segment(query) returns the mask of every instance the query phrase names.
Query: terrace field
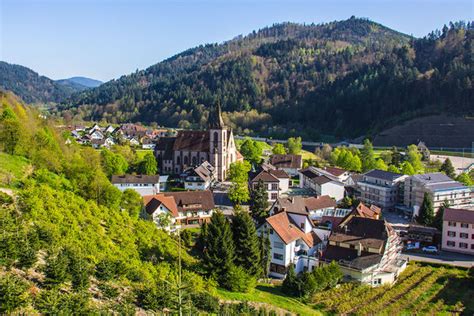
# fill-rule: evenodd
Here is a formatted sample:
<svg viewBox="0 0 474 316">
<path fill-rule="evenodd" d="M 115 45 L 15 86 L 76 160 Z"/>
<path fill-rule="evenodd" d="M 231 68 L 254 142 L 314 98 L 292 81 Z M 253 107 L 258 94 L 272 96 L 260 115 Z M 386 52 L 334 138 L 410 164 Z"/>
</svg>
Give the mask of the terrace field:
<svg viewBox="0 0 474 316">
<path fill-rule="evenodd" d="M 290 297 L 280 291 L 280 286 L 265 284 L 259 284 L 252 293 L 233 293 L 225 290 L 219 289 L 218 293 L 221 299 L 235 301 L 246 301 L 255 303 L 255 305 L 262 304 L 286 310 L 291 313 L 302 315 L 451 315 L 474 315 L 474 276 L 469 274 L 469 270 L 455 267 L 421 263 L 411 263 L 400 276 L 396 284 L 392 286 L 383 286 L 375 288 L 355 283 L 345 283 L 333 289 L 321 292 L 308 299 L 302 299 Z"/>
<path fill-rule="evenodd" d="M 474 277 L 468 275 L 468 270 L 452 267 L 415 263 L 410 265 L 401 275 L 393 287 L 385 286 L 374 288 L 348 283 L 334 289 L 317 294 L 311 299 L 316 307 L 329 314 L 370 315 L 449 315 L 455 314 L 474 315 Z"/>
</svg>

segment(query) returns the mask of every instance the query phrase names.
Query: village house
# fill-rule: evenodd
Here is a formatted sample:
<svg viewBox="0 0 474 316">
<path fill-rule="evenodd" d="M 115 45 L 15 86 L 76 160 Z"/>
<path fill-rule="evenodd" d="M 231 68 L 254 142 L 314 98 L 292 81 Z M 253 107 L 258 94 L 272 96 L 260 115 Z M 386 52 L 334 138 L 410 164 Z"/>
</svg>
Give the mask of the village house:
<svg viewBox="0 0 474 316">
<path fill-rule="evenodd" d="M 273 154 L 270 159 L 270 164 L 274 166 L 278 170 L 283 170 L 292 177 L 298 175 L 298 171 L 302 168 L 302 155 L 286 154 Z"/>
<path fill-rule="evenodd" d="M 233 162 L 244 160 L 236 148 L 232 130 L 225 127 L 222 118 L 220 104 L 216 109 L 210 113 L 209 122 L 209 129 L 206 131 L 179 131 L 175 137 L 165 137 L 159 138 L 155 148 L 155 153 L 161 173 L 166 174 L 179 174 L 188 168 L 202 163 L 207 160 L 216 169 L 216 179 L 223 182 L 227 177 L 230 166 Z"/>
<path fill-rule="evenodd" d="M 370 205 L 370 207 L 366 206 L 364 203 L 360 202 L 354 209 L 353 212 L 356 216 L 373 219 L 380 219 L 381 213 L 381 208 L 375 205 Z"/>
<path fill-rule="evenodd" d="M 382 170 L 374 169 L 363 174 L 362 178 L 357 183 L 358 189 L 360 193 L 359 199 L 366 204 L 373 204 L 384 209 L 394 209 L 397 203 L 403 199 L 403 184 L 407 176 Z"/>
<path fill-rule="evenodd" d="M 474 255 L 474 209 L 465 209 L 445 208 L 443 216 L 442 243 L 441 249 L 448 251 L 467 254 Z"/>
<path fill-rule="evenodd" d="M 322 168 L 312 167 L 313 172 L 314 171 L 321 176 L 326 176 L 331 179 L 336 180 L 345 184 L 347 183 L 350 176 L 350 172 L 344 169 L 339 168 L 335 167 L 326 167 Z"/>
<path fill-rule="evenodd" d="M 125 175 L 113 175 L 111 180 L 112 184 L 120 190 L 123 191 L 127 189 L 132 189 L 138 192 L 141 196 L 150 195 L 156 194 L 160 192 L 159 175 L 135 175 L 127 174 Z"/>
<path fill-rule="evenodd" d="M 448 201 L 450 206 L 456 208 L 474 207 L 474 200 L 472 194 L 472 190 L 461 183 L 453 180 L 445 174 L 438 172 L 435 173 L 429 173 L 410 176 L 405 180 L 404 187 L 404 204 L 408 211 L 413 216 L 418 215 L 419 209 L 421 207 L 425 193 L 428 193 L 432 200 L 435 211 L 443 204 L 445 200 Z"/>
<path fill-rule="evenodd" d="M 284 278 L 290 265 L 294 264 L 296 273 L 306 271 L 312 271 L 314 267 L 318 265 L 316 254 L 322 243 L 320 239 L 314 231 L 310 219 L 305 215 L 285 212 L 281 212 L 267 218 L 265 223 L 259 228 L 259 232 L 268 232 L 271 248 L 270 270 L 268 275 L 278 278 Z"/>
<path fill-rule="evenodd" d="M 261 181 L 264 183 L 268 196 L 268 201 L 273 202 L 282 195 L 280 194 L 286 193 L 289 189 L 289 184 L 290 178 L 288 174 L 283 170 L 277 170 L 270 169 L 266 170 L 263 170 L 254 177 L 250 182 L 251 187 L 254 188 L 256 187 L 259 181 Z"/>
<path fill-rule="evenodd" d="M 401 272 L 405 269 L 407 262 L 399 257 L 403 246 L 401 241 L 394 229 L 385 221 L 356 216 L 351 214 L 344 219 L 338 226 L 334 228 L 329 238 L 327 247 L 323 252 L 320 261 L 323 265 L 335 261 L 338 263 L 347 281 L 356 281 L 373 286 L 378 286 L 384 284 L 390 284 L 394 283 Z"/>
<path fill-rule="evenodd" d="M 181 192 L 167 192 L 143 197 L 146 213 L 154 219 L 159 219 L 161 214 L 165 213 L 171 217 L 172 225 L 176 228 L 191 225 L 200 225 L 205 222 L 209 222 L 215 207 L 213 195 L 211 191 L 185 191 Z"/>
<path fill-rule="evenodd" d="M 301 188 L 307 188 L 312 190 L 319 196 L 324 195 L 328 195 L 338 201 L 342 200 L 344 198 L 345 192 L 344 184 L 341 182 L 333 178 L 331 178 L 325 175 L 320 175 L 315 167 L 310 167 L 299 171 L 299 175 L 300 185 Z"/>
<path fill-rule="evenodd" d="M 215 180 L 215 169 L 209 162 L 205 161 L 200 166 L 194 167 L 189 168 L 183 172 L 182 176 L 184 184 L 184 188 L 187 190 L 208 190 Z"/>
</svg>

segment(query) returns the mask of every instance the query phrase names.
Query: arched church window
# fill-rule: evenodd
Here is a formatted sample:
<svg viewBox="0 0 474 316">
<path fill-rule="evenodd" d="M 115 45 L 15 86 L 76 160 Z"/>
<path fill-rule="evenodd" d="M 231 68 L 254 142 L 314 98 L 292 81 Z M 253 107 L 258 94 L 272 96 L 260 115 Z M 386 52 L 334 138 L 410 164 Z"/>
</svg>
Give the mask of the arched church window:
<svg viewBox="0 0 474 316">
<path fill-rule="evenodd" d="M 180 156 L 178 156 L 176 162 L 178 163 L 176 164 L 181 164 L 181 160 Z"/>
<path fill-rule="evenodd" d="M 217 144 L 215 143 L 217 143 L 219 138 L 217 130 L 216 132 L 214 132 L 213 140 L 215 144 L 216 146 Z"/>
<path fill-rule="evenodd" d="M 197 160 L 195 156 L 193 156 L 192 159 L 192 164 L 195 165 L 197 164 Z"/>
<path fill-rule="evenodd" d="M 186 155 L 183 160 L 184 160 L 184 164 L 187 165 L 188 163 L 188 158 Z"/>
</svg>

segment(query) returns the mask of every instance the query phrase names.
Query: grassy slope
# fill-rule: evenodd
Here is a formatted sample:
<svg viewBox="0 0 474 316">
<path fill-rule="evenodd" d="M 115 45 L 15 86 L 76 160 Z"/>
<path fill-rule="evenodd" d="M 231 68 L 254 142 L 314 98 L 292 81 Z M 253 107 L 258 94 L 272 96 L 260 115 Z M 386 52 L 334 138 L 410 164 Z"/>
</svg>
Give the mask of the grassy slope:
<svg viewBox="0 0 474 316">
<path fill-rule="evenodd" d="M 225 300 L 233 300 L 266 303 L 289 311 L 301 315 L 323 315 L 320 311 L 316 310 L 296 299 L 287 296 L 280 291 L 279 288 L 268 284 L 259 284 L 252 293 L 237 293 L 231 292 L 221 289 L 218 290 L 218 296 Z"/>
<path fill-rule="evenodd" d="M 0 153 L 0 186 L 11 186 L 15 181 L 20 179 L 24 176 L 26 169 L 29 164 L 29 160 L 23 157 L 11 155 L 1 152 Z"/>
</svg>

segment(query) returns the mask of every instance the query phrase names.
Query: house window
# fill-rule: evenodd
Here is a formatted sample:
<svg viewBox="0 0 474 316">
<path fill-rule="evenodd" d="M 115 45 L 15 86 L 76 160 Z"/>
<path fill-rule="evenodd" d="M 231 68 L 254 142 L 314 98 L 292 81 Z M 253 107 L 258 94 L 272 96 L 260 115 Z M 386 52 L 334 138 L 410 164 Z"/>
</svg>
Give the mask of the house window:
<svg viewBox="0 0 474 316">
<path fill-rule="evenodd" d="M 471 250 L 474 250 L 474 244 L 471 244 Z"/>
<path fill-rule="evenodd" d="M 460 242 L 459 244 L 459 248 L 466 249 L 468 248 L 468 244 L 463 242 Z"/>
<path fill-rule="evenodd" d="M 461 223 L 461 228 L 469 228 L 469 224 L 465 223 Z"/>
<path fill-rule="evenodd" d="M 275 253 L 273 254 L 273 258 L 279 260 L 283 260 L 283 254 Z"/>
<path fill-rule="evenodd" d="M 381 283 L 381 278 L 378 278 L 373 280 L 373 285 L 380 285 Z"/>
<path fill-rule="evenodd" d="M 468 233 L 460 233 L 460 238 L 467 239 L 468 239 Z"/>
<path fill-rule="evenodd" d="M 447 241 L 447 246 L 451 247 L 455 247 L 455 242 L 453 241 Z"/>
<path fill-rule="evenodd" d="M 270 229 L 270 234 L 273 234 L 274 232 L 274 230 L 272 229 Z"/>
<path fill-rule="evenodd" d="M 276 191 L 274 190 L 278 190 L 278 184 L 276 183 L 272 183 L 271 186 L 271 190 Z"/>
<path fill-rule="evenodd" d="M 272 200 L 276 200 L 278 198 L 278 194 L 276 193 L 271 193 L 271 198 Z"/>
<path fill-rule="evenodd" d="M 275 241 L 273 245 L 275 249 L 282 249 L 284 248 L 284 244 L 281 242 Z"/>
<path fill-rule="evenodd" d="M 447 234 L 449 237 L 456 237 L 456 232 L 452 231 L 448 231 Z"/>
<path fill-rule="evenodd" d="M 448 226 L 456 227 L 456 222 L 449 221 L 448 224 Z"/>
<path fill-rule="evenodd" d="M 300 224 L 300 228 L 304 229 L 305 227 L 305 223 L 303 222 L 301 223 Z"/>
</svg>

